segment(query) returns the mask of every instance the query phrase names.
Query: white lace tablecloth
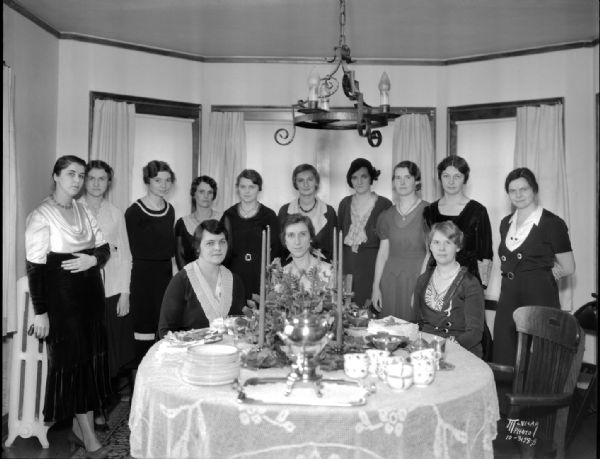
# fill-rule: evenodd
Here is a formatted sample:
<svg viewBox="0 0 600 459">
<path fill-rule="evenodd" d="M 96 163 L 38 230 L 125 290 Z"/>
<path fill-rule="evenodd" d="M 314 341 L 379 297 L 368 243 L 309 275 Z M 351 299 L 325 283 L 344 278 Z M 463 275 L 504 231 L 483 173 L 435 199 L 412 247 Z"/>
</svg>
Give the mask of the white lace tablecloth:
<svg viewBox="0 0 600 459">
<path fill-rule="evenodd" d="M 184 352 L 167 350 L 159 341 L 147 354 L 138 368 L 129 421 L 131 454 L 135 458 L 345 458 L 493 458 L 492 441 L 496 435 L 496 422 L 499 417 L 498 404 L 493 375 L 486 363 L 454 343 L 447 342 L 447 361 L 455 365 L 455 370 L 438 372 L 432 385 L 424 388 L 412 387 L 404 392 L 394 392 L 379 381 L 376 393 L 369 396 L 366 405 L 355 407 L 328 407 L 273 405 L 248 405 L 238 402 L 236 393 L 230 386 L 196 386 L 183 382 L 179 375 Z M 241 382 L 251 377 L 286 376 L 288 369 L 250 370 L 242 369 Z M 345 378 L 343 372 L 325 372 L 324 378 Z"/>
</svg>

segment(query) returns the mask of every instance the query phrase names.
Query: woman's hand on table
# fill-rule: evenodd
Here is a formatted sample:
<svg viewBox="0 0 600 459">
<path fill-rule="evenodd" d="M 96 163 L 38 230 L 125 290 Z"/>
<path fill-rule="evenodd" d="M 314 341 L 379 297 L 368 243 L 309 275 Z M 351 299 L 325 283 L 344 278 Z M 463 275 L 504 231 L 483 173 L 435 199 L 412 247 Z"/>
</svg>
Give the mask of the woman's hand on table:
<svg viewBox="0 0 600 459">
<path fill-rule="evenodd" d="M 98 264 L 98 260 L 95 256 L 79 253 L 75 253 L 72 255 L 76 258 L 65 260 L 61 263 L 61 267 L 66 270 L 72 273 L 76 273 L 83 272 L 89 269 Z"/>
</svg>

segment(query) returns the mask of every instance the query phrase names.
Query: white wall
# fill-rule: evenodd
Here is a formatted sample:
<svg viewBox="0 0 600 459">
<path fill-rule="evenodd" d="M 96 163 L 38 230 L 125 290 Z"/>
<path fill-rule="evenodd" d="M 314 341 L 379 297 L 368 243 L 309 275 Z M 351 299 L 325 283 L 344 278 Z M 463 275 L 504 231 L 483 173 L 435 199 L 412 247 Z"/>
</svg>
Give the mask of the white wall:
<svg viewBox="0 0 600 459">
<path fill-rule="evenodd" d="M 56 158 L 56 135 L 58 71 L 58 40 L 10 8 L 3 4 L 3 60 L 13 69 L 15 76 L 15 129 L 18 172 L 17 179 L 17 196 L 3 196 L 3 199 L 16 199 L 18 212 L 17 219 L 17 277 L 25 275 L 24 228 L 26 215 L 50 192 L 51 170 Z M 3 371 L 2 386 L 2 416 L 8 412 L 9 358 L 12 347 L 12 337 L 3 337 L 2 366 Z"/>
</svg>

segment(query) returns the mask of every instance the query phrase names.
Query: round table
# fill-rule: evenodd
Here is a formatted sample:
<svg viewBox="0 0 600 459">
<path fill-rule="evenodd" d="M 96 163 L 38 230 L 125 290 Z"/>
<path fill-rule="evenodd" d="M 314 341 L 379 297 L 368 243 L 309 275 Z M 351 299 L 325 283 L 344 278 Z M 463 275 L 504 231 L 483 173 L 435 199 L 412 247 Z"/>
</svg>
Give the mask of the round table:
<svg viewBox="0 0 600 459">
<path fill-rule="evenodd" d="M 370 395 L 365 405 L 352 407 L 297 406 L 291 405 L 252 405 L 239 402 L 231 384 L 220 386 L 196 386 L 183 382 L 179 374 L 185 352 L 171 348 L 163 341 L 152 346 L 138 368 L 129 421 L 131 454 L 135 458 L 281 458 L 293 457 L 388 458 L 493 458 L 492 440 L 496 437 L 496 423 L 499 418 L 498 402 L 493 375 L 487 364 L 455 343 L 447 342 L 447 361 L 455 365 L 455 370 L 437 372 L 435 381 L 428 387 L 413 387 L 403 392 L 392 391 L 385 383 L 379 382 L 375 393 Z M 240 377 L 242 383 L 250 377 L 286 376 L 290 369 L 247 370 L 243 368 Z M 324 373 L 324 378 L 346 378 L 342 371 Z"/>
</svg>

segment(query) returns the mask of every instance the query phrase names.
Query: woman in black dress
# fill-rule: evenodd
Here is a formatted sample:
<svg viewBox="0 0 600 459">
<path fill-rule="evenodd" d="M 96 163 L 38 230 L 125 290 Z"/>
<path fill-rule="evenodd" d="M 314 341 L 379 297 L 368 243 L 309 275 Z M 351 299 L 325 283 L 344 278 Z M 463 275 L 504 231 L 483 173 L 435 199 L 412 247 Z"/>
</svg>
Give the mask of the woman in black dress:
<svg viewBox="0 0 600 459">
<path fill-rule="evenodd" d="M 159 337 L 163 338 L 169 331 L 175 332 L 208 327 L 212 321 L 232 315 L 241 315 L 246 299 L 242 281 L 239 276 L 221 265 L 227 253 L 227 231 L 222 223 L 216 220 L 210 219 L 201 223 L 196 229 L 194 235 L 194 246 L 198 256 L 194 262 L 189 263 L 172 278 L 163 298 L 159 324 Z"/>
<path fill-rule="evenodd" d="M 99 409 L 102 401 L 110 394 L 110 381 L 106 348 L 106 332 L 104 326 L 104 291 L 100 269 L 110 257 L 110 249 L 96 223 L 83 204 L 74 199 L 84 184 L 86 162 L 75 156 L 62 156 L 56 162 L 53 170 L 54 190 L 27 218 L 25 237 L 28 281 L 35 314 L 33 332 L 38 339 L 46 339 L 48 352 L 48 369 L 43 412 L 45 422 L 54 422 L 74 417 L 72 431 L 68 433 L 70 441 L 84 447 L 88 457 L 100 458 L 107 456 L 108 450 L 101 445 L 94 431 L 93 411 Z"/>
<path fill-rule="evenodd" d="M 175 180 L 175 175 L 166 162 L 154 160 L 149 162 L 143 169 L 143 178 L 147 188 L 147 194 L 142 198 L 137 200 L 126 210 L 125 217 L 129 241 L 133 260 L 132 267 L 130 291 L 130 310 L 134 324 L 134 334 L 136 346 L 136 356 L 138 364 L 154 342 L 156 337 L 162 297 L 172 276 L 172 258 L 175 252 L 175 239 L 173 229 L 175 215 L 173 207 L 164 199 Z"/>
<path fill-rule="evenodd" d="M 309 164 L 301 164 L 294 169 L 292 176 L 292 182 L 293 186 L 298 192 L 298 198 L 283 206 L 279 209 L 278 218 L 282 226 L 288 215 L 295 214 L 300 214 L 309 217 L 315 230 L 316 234 L 312 241 L 312 247 L 320 251 L 325 261 L 330 262 L 333 254 L 333 235 L 337 225 L 337 219 L 335 211 L 333 207 L 320 200 L 317 196 L 320 182 L 320 176 L 315 167 Z M 289 252 L 284 246 L 282 256 L 285 262 L 289 255 Z"/>
<path fill-rule="evenodd" d="M 367 300 L 371 300 L 372 289 L 376 260 L 380 244 L 380 240 L 376 230 L 377 219 L 382 212 L 393 205 L 389 199 L 378 195 L 371 190 L 372 183 L 379 178 L 380 172 L 367 159 L 360 158 L 353 160 L 346 175 L 348 185 L 355 190 L 354 194 L 343 198 L 338 207 L 338 224 L 343 233 L 344 242 L 343 249 L 343 275 L 352 274 L 352 289 L 354 293 L 353 302 L 362 307 Z"/>
<path fill-rule="evenodd" d="M 538 185 L 534 175 L 528 168 L 518 168 L 509 173 L 505 181 L 505 189 L 516 211 L 502 220 L 500 226 L 501 239 L 498 251 L 501 262 L 502 282 L 494 326 L 494 363 L 513 365 L 515 360 L 517 344 L 517 334 L 513 316 L 514 310 L 523 305 L 536 305 L 560 308 L 557 280 L 575 272 L 575 264 L 567 227 L 564 221 L 559 217 L 538 205 L 537 201 Z"/>
<path fill-rule="evenodd" d="M 493 257 L 492 235 L 490 222 L 486 208 L 478 202 L 465 196 L 464 187 L 468 181 L 470 170 L 468 164 L 462 157 L 454 155 L 445 158 L 437 165 L 438 177 L 443 189 L 443 197 L 426 207 L 424 211 L 424 218 L 430 229 L 434 223 L 450 220 L 460 228 L 464 235 L 463 249 L 457 255 L 457 261 L 479 280 L 485 289 L 487 285 Z M 430 258 L 430 265 L 435 267 L 435 260 Z"/>
<path fill-rule="evenodd" d="M 187 264 L 196 260 L 197 256 L 194 246 L 194 233 L 199 224 L 206 220 L 210 219 L 221 220 L 222 214 L 211 207 L 217 196 L 217 184 L 213 178 L 203 175 L 195 178 L 192 182 L 190 192 L 192 199 L 192 213 L 178 219 L 175 225 L 176 251 L 175 257 L 178 269 L 180 270 Z"/>
<path fill-rule="evenodd" d="M 271 259 L 281 256 L 281 245 L 279 239 L 279 223 L 275 212 L 258 201 L 258 195 L 262 188 L 262 178 L 256 170 L 246 169 L 239 174 L 236 181 L 236 186 L 240 201 L 225 211 L 222 220 L 229 235 L 229 253 L 225 265 L 232 271 L 240 276 L 244 284 L 247 299 L 251 299 L 253 294 L 258 294 L 260 289 L 261 253 L 262 230 L 270 225 L 270 237 Z"/>
</svg>

